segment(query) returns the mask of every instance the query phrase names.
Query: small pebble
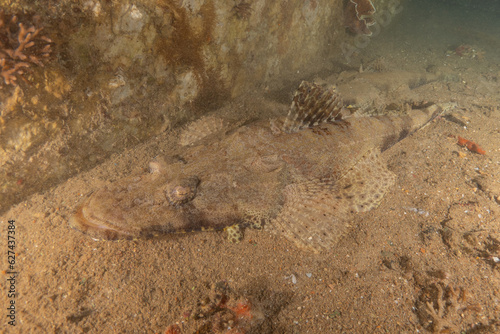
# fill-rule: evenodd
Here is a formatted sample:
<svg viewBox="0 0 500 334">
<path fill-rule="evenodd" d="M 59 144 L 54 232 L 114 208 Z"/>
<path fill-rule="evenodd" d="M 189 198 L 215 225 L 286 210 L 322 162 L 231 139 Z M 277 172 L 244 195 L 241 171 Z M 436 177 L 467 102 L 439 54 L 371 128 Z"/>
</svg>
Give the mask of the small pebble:
<svg viewBox="0 0 500 334">
<path fill-rule="evenodd" d="M 306 273 L 306 275 L 309 279 L 310 278 L 312 277 L 312 273 Z"/>
</svg>

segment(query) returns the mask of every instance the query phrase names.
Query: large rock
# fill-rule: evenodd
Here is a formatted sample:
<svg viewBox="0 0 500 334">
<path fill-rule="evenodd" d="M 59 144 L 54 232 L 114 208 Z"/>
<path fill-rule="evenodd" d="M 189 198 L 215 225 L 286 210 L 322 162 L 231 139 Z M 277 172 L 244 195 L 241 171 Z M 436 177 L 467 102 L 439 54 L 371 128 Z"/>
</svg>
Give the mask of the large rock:
<svg viewBox="0 0 500 334">
<path fill-rule="evenodd" d="M 40 32 L 52 41 L 52 50 L 43 67 L 33 63 L 20 74 L 16 83 L 1 82 L 0 99 L 0 173 L 3 181 L 0 185 L 0 212 L 31 193 L 45 189 L 82 170 L 90 168 L 110 155 L 218 107 L 230 99 L 240 97 L 250 90 L 257 90 L 263 93 L 281 92 L 286 101 L 301 80 L 329 69 L 334 58 L 348 61 L 342 46 L 346 39 L 351 39 L 350 45 L 357 47 L 352 35 L 346 34 L 343 1 L 292 0 L 286 1 L 143 0 L 109 1 L 99 0 L 59 1 L 57 6 L 43 6 L 19 0 L 4 13 L 5 21 L 17 16 L 13 26 L 21 23 L 26 27 L 44 28 Z M 389 1 L 381 0 L 385 7 Z"/>
</svg>

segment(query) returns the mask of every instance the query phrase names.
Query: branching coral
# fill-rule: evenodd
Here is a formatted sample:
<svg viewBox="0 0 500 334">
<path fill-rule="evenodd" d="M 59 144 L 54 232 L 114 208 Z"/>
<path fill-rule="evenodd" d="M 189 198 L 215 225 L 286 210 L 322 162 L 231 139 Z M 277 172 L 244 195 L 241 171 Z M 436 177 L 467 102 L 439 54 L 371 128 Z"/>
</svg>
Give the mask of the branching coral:
<svg viewBox="0 0 500 334">
<path fill-rule="evenodd" d="M 169 326 L 164 334 L 171 334 L 192 333 L 193 325 L 196 333 L 231 334 L 242 334 L 256 331 L 265 319 L 264 315 L 259 306 L 252 304 L 248 299 L 238 296 L 229 286 L 224 280 L 213 285 L 208 296 L 203 297 L 197 304 L 195 308 L 191 308 L 184 312 L 184 319 L 183 323 L 185 328 L 181 329 L 179 325 L 175 324 Z M 195 324 L 189 322 L 190 319 L 198 322 Z"/>
<path fill-rule="evenodd" d="M 2 9 L 0 9 L 0 75 L 3 79 L 5 85 L 16 85 L 19 78 L 33 65 L 44 66 L 44 62 L 49 58 L 51 52 L 52 40 L 49 38 L 40 34 L 43 28 L 34 26 L 38 25 L 39 17 L 34 15 L 30 20 L 35 24 L 27 24 L 20 22 L 17 15 L 7 16 Z"/>
<path fill-rule="evenodd" d="M 463 312 L 467 310 L 472 311 L 481 310 L 480 306 L 473 305 L 469 306 L 466 305 L 466 290 L 463 288 L 456 288 L 451 285 L 446 285 L 441 282 L 437 283 L 432 283 L 424 287 L 421 292 L 419 297 L 416 302 L 416 307 L 417 315 L 421 323 L 426 329 L 435 333 L 456 333 L 460 332 L 460 325 L 463 321 L 464 316 Z"/>
</svg>

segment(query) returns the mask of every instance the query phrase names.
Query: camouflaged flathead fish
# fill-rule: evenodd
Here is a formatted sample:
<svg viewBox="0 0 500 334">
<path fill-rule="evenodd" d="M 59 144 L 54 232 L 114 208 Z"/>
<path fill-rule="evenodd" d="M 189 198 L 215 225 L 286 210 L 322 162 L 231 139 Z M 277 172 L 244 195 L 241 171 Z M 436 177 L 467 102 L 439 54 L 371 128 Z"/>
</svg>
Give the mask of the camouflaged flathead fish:
<svg viewBox="0 0 500 334">
<path fill-rule="evenodd" d="M 333 89 L 324 90 L 318 85 L 302 82 L 293 99 L 289 114 L 284 121 L 261 122 L 245 125 L 225 134 L 224 122 L 212 115 L 190 124 L 180 136 L 179 143 L 185 146 L 182 156 L 169 157 L 151 162 L 149 172 L 120 180 L 93 193 L 79 208 L 70 221 L 70 225 L 96 238 L 112 240 L 155 236 L 160 234 L 210 230 L 226 230 L 233 241 L 241 240 L 240 228 L 268 226 L 302 248 L 316 252 L 332 248 L 342 235 L 352 214 L 370 210 L 378 206 L 384 195 L 395 181 L 395 176 L 380 159 L 379 154 L 433 119 L 440 109 L 436 105 L 423 109 L 413 110 L 407 116 L 341 117 L 344 110 L 341 99 Z M 220 133 L 211 140 L 201 140 L 212 133 Z"/>
</svg>

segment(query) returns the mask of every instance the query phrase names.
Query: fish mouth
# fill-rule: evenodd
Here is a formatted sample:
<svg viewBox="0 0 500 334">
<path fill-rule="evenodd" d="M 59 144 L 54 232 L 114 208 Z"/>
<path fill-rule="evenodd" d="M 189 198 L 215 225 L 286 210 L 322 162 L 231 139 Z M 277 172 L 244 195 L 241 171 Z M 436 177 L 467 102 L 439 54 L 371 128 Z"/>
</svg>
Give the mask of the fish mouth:
<svg viewBox="0 0 500 334">
<path fill-rule="evenodd" d="M 79 206 L 75 213 L 70 217 L 69 222 L 70 227 L 86 234 L 95 240 L 131 240 L 135 238 L 131 231 L 127 231 L 122 228 L 115 227 L 108 223 L 97 217 L 87 217 L 85 214 L 86 208 L 90 201 L 90 198 Z"/>
</svg>

